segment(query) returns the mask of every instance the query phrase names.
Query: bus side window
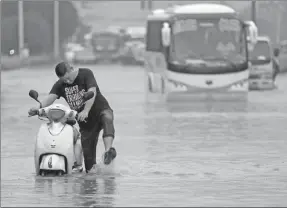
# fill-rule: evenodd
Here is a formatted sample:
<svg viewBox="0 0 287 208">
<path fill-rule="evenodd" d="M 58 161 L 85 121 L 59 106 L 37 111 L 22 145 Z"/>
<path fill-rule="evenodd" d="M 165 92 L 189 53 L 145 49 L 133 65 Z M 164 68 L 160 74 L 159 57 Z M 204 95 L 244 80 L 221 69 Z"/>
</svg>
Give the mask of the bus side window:
<svg viewBox="0 0 287 208">
<path fill-rule="evenodd" d="M 158 52 L 162 52 L 162 46 L 161 35 L 162 21 L 148 21 L 147 27 L 146 40 L 146 49 L 147 51 Z"/>
</svg>

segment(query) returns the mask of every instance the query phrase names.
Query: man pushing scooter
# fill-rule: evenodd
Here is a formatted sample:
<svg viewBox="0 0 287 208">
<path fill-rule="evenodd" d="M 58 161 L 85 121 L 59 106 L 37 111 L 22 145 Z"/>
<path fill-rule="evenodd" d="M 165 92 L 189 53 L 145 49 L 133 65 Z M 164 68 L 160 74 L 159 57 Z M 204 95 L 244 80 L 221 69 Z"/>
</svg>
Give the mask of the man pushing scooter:
<svg viewBox="0 0 287 208">
<path fill-rule="evenodd" d="M 107 100 L 101 93 L 93 73 L 90 69 L 84 68 L 75 69 L 66 62 L 61 62 L 55 66 L 55 72 L 59 79 L 53 86 L 48 96 L 42 102 L 42 107 L 46 107 L 54 103 L 55 100 L 63 97 L 69 105 L 71 109 L 78 111 L 78 122 L 80 129 L 82 147 L 79 145 L 75 151 L 75 158 L 81 158 L 81 147 L 83 149 L 86 172 L 88 172 L 95 168 L 96 160 L 96 148 L 97 146 L 99 133 L 103 128 L 103 140 L 105 148 L 104 159 L 104 164 L 108 165 L 117 155 L 115 148 L 112 146 L 115 134 L 113 112 Z M 95 94 L 93 98 L 84 103 L 83 98 L 84 93 L 91 90 Z M 78 159 L 72 170 L 81 172 L 83 168 L 81 163 Z M 29 115 L 35 115 L 35 113 L 40 107 L 34 107 L 29 110 Z"/>
</svg>

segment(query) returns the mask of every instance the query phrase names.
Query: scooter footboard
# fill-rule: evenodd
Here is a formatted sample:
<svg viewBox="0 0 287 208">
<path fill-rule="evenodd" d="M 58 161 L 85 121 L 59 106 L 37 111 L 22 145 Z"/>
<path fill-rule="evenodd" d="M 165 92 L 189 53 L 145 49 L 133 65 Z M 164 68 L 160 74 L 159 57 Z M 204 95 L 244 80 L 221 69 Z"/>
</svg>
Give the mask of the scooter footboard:
<svg viewBox="0 0 287 208">
<path fill-rule="evenodd" d="M 40 166 L 40 170 L 53 170 L 58 171 L 63 170 L 61 171 L 67 172 L 67 160 L 64 156 L 56 154 L 47 154 L 42 156 Z"/>
</svg>

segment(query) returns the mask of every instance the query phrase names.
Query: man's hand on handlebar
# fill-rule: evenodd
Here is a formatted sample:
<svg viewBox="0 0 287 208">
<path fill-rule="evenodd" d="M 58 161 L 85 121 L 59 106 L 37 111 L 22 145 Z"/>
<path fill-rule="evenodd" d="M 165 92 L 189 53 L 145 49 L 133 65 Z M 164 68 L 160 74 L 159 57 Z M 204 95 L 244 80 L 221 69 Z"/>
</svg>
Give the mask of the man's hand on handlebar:
<svg viewBox="0 0 287 208">
<path fill-rule="evenodd" d="M 77 114 L 77 118 L 76 116 L 77 121 L 86 122 L 87 117 L 88 119 L 89 112 L 90 111 L 88 111 L 84 109 L 84 110 Z"/>
<path fill-rule="evenodd" d="M 34 116 L 38 114 L 38 112 L 39 108 L 35 107 L 32 107 L 28 112 L 29 116 Z"/>
</svg>

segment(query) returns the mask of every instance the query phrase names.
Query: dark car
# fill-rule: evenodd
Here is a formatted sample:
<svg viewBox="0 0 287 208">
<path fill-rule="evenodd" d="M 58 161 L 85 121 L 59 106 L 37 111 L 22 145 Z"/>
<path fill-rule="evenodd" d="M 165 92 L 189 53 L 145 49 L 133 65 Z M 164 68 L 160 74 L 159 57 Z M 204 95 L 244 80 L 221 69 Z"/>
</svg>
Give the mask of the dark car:
<svg viewBox="0 0 287 208">
<path fill-rule="evenodd" d="M 131 64 L 142 65 L 144 64 L 145 44 L 145 37 L 146 31 L 144 27 L 128 27 L 127 30 L 126 34 L 128 38 L 126 38 L 124 52 L 121 59 L 124 64 Z"/>
<path fill-rule="evenodd" d="M 105 60 L 113 62 L 114 61 L 118 61 L 123 49 L 124 45 L 124 39 L 121 33 L 116 32 L 107 30 L 108 31 L 102 31 L 93 33 L 91 43 L 92 41 L 92 46 L 96 62 L 97 61 Z"/>
</svg>

